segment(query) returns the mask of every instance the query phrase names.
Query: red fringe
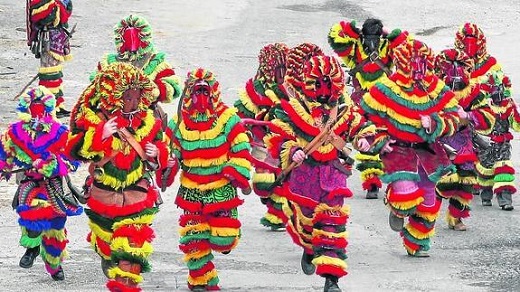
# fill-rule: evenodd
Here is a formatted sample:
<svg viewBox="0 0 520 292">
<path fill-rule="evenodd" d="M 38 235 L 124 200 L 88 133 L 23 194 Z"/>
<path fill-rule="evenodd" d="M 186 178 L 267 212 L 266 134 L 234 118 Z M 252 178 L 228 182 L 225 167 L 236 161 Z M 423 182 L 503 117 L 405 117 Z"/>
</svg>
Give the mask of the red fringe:
<svg viewBox="0 0 520 292">
<path fill-rule="evenodd" d="M 470 216 L 470 211 L 467 207 L 463 210 L 458 209 L 454 206 L 453 205 L 449 205 L 448 207 L 448 211 L 451 216 L 455 218 L 466 218 Z"/>
<path fill-rule="evenodd" d="M 221 288 L 217 285 L 213 286 L 206 286 L 206 291 L 219 291 L 220 289 Z"/>
<path fill-rule="evenodd" d="M 272 215 L 280 219 L 281 219 L 284 224 L 286 223 L 288 219 L 284 212 L 281 210 L 277 209 L 273 206 L 268 203 L 267 208 L 268 209 L 267 212 Z"/>
<path fill-rule="evenodd" d="M 232 183 L 233 185 L 243 189 L 250 187 L 248 179 L 245 177 L 233 167 L 228 165 L 229 166 L 225 166 L 222 170 L 222 174 L 227 175 L 233 178 Z"/>
<path fill-rule="evenodd" d="M 231 244 L 227 245 L 219 245 L 212 243 L 210 243 L 210 246 L 212 250 L 219 252 L 230 251 L 235 245 L 238 239 L 237 237 Z"/>
<path fill-rule="evenodd" d="M 305 249 L 305 252 L 309 254 L 313 254 L 313 251 L 308 249 L 301 244 L 301 240 L 302 242 L 303 240 L 297 231 L 296 231 L 294 226 L 289 224 L 289 225 L 286 226 L 286 231 L 289 235 L 293 241 L 296 245 L 300 246 Z"/>
<path fill-rule="evenodd" d="M 331 275 L 335 276 L 339 278 L 347 275 L 349 273 L 343 269 L 342 268 L 330 265 L 317 265 L 316 270 L 316 274 L 321 276 L 322 275 Z"/>
<path fill-rule="evenodd" d="M 200 268 L 202 269 L 194 270 L 189 270 L 189 275 L 194 278 L 200 277 L 205 275 L 207 273 L 215 269 L 213 262 L 209 261 Z"/>
<path fill-rule="evenodd" d="M 426 227 L 422 222 L 412 219 L 414 218 L 412 217 L 409 218 L 409 223 L 411 227 L 412 227 L 418 231 L 424 234 L 425 234 L 431 231 L 434 228 L 430 228 Z"/>
<path fill-rule="evenodd" d="M 151 242 L 155 237 L 154 230 L 146 225 L 136 226 L 138 225 L 126 225 L 115 230 L 112 236 L 112 238 L 120 237 L 127 238 L 133 243 L 140 248 L 145 242 Z"/>
<path fill-rule="evenodd" d="M 331 247 L 331 246 L 338 249 L 344 249 L 348 246 L 348 242 L 346 238 L 337 238 L 317 237 L 313 237 L 311 242 L 313 246 L 322 246 Z"/>
<path fill-rule="evenodd" d="M 198 212 L 202 210 L 202 203 L 200 202 L 195 202 L 186 200 L 179 195 L 177 195 L 175 200 L 175 204 L 184 210 L 186 210 L 192 213 Z"/>
<path fill-rule="evenodd" d="M 209 219 L 208 217 L 208 222 L 211 227 L 220 227 L 233 228 L 237 228 L 237 229 L 241 227 L 241 222 L 237 219 L 225 217 L 210 217 Z"/>
<path fill-rule="evenodd" d="M 313 218 L 313 223 L 318 223 L 318 222 L 329 225 L 344 225 L 346 224 L 349 217 L 347 216 L 340 216 L 342 217 L 336 216 L 331 216 L 324 212 L 319 212 L 321 213 L 316 213 L 314 219 Z"/>
<path fill-rule="evenodd" d="M 114 280 L 109 280 L 106 285 L 109 291 L 114 292 L 140 292 L 141 290 L 141 288 L 137 287 L 129 287 L 122 283 L 118 282 Z"/>
<path fill-rule="evenodd" d="M 390 203 L 397 202 L 407 202 L 415 200 L 418 198 L 422 197 L 424 194 L 424 190 L 419 188 L 415 191 L 411 193 L 405 194 L 396 194 L 391 187 L 389 190 L 388 200 Z"/>
<path fill-rule="evenodd" d="M 50 207 L 38 208 L 30 209 L 22 211 L 18 213 L 21 219 L 32 221 L 41 220 L 49 220 L 53 219 L 58 215 L 54 210 L 52 206 L 48 206 Z"/>
<path fill-rule="evenodd" d="M 143 210 L 154 207 L 155 203 L 157 199 L 157 191 L 151 187 L 148 190 L 147 196 L 145 200 L 141 202 L 129 205 L 123 207 L 112 205 L 106 205 L 98 201 L 91 197 L 87 200 L 87 205 L 95 212 L 101 215 L 109 218 L 122 217 L 142 212 Z"/>
<path fill-rule="evenodd" d="M 185 253 L 186 254 L 190 254 L 192 251 L 197 250 L 201 251 L 202 250 L 206 250 L 210 249 L 210 243 L 206 240 L 195 240 L 189 242 L 185 244 L 179 244 L 179 249 Z"/>
<path fill-rule="evenodd" d="M 505 191 L 512 193 L 516 193 L 517 189 L 512 185 L 506 185 L 496 188 L 493 190 L 494 194 L 497 194 L 502 192 Z"/>
<path fill-rule="evenodd" d="M 102 254 L 107 256 L 111 256 L 111 251 L 110 244 L 104 241 L 98 237 L 96 239 L 96 245 L 98 250 L 101 251 Z"/>
<path fill-rule="evenodd" d="M 506 165 L 502 165 L 504 166 L 496 167 L 494 170 L 494 175 L 507 173 L 508 174 L 515 174 L 515 169 L 513 167 Z"/>
<path fill-rule="evenodd" d="M 366 179 L 362 184 L 362 188 L 367 191 L 371 189 L 374 184 L 378 189 L 382 188 L 382 183 L 379 177 L 375 175 L 372 175 Z"/>
<path fill-rule="evenodd" d="M 403 239 L 403 244 L 410 249 L 414 251 L 418 251 L 420 247 L 420 246 L 412 242 L 405 237 L 401 231 L 401 236 Z"/>
<path fill-rule="evenodd" d="M 348 198 L 353 196 L 353 194 L 350 189 L 346 188 L 339 188 L 332 191 L 328 194 L 327 193 L 327 198 L 328 200 L 332 200 L 337 197 L 343 197 Z"/>
<path fill-rule="evenodd" d="M 59 241 L 55 238 L 51 238 L 44 236 L 42 238 L 43 245 L 51 246 L 58 249 L 63 251 L 66 247 L 66 246 L 69 241 L 66 239 L 63 241 Z"/>
<path fill-rule="evenodd" d="M 206 216 L 202 215 L 194 214 L 184 214 L 180 216 L 179 221 L 179 225 L 182 227 L 186 227 L 190 221 L 193 221 L 197 223 L 201 223 L 206 221 Z M 192 225 L 193 225 L 193 223 L 189 224 Z"/>
<path fill-rule="evenodd" d="M 455 159 L 453 161 L 454 164 L 456 164 L 460 165 L 467 162 L 474 162 L 478 161 L 478 158 L 475 153 L 464 153 L 466 154 L 462 154 L 456 155 Z"/>
<path fill-rule="evenodd" d="M 221 210 L 230 210 L 236 208 L 245 202 L 237 197 L 236 197 L 232 199 L 224 202 L 220 202 L 203 205 L 202 212 L 204 214 L 208 214 Z"/>
<path fill-rule="evenodd" d="M 275 193 L 286 198 L 286 199 L 294 202 L 301 206 L 313 209 L 320 203 L 310 198 L 299 195 L 290 191 L 289 187 L 287 183 L 285 183 L 280 187 L 276 187 L 275 189 Z"/>
</svg>

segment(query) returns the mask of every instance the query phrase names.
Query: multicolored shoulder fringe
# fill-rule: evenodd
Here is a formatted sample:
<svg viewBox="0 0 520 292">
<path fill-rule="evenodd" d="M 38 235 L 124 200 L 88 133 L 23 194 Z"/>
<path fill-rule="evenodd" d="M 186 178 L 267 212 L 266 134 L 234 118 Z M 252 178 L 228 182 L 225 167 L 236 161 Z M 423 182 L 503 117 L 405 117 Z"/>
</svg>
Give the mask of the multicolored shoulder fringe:
<svg viewBox="0 0 520 292">
<path fill-rule="evenodd" d="M 67 142 L 68 128 L 55 119 L 55 96 L 42 85 L 34 89 L 30 89 L 21 95 L 18 108 L 20 120 L 11 124 L 2 136 L 0 143 L 0 170 L 8 172 L 13 169 L 23 169 L 25 177 L 19 184 L 16 210 L 19 216 L 18 222 L 22 228 L 22 234 L 19 244 L 26 248 L 42 247 L 40 251 L 47 270 L 53 276 L 61 267 L 61 263 L 67 254 L 66 249 L 67 239 L 65 225 L 67 216 L 81 215 L 83 208 L 76 202 L 66 198 L 62 180 L 71 171 L 75 171 L 80 164 L 63 153 Z M 43 116 L 31 116 L 31 110 L 36 111 L 35 103 L 41 103 Z"/>
<path fill-rule="evenodd" d="M 237 208 L 243 201 L 238 197 L 236 188 L 247 189 L 249 185 L 251 162 L 249 138 L 235 108 L 228 108 L 220 99 L 219 83 L 210 71 L 200 68 L 189 72 L 185 85 L 185 93 L 182 98 L 182 106 L 181 121 L 176 115 L 169 123 L 172 144 L 177 163 L 169 178 L 168 184 L 172 183 L 177 171 L 181 170 L 180 179 L 180 186 L 175 203 L 185 211 L 179 220 L 180 226 L 180 248 L 185 254 L 184 259 L 189 269 L 188 286 L 191 290 L 194 286 L 204 286 L 206 290 L 219 290 L 217 271 L 212 261 L 214 257 L 212 251 L 228 253 L 237 246 L 241 234 Z M 209 85 L 211 105 L 207 112 L 203 113 L 197 111 L 194 106 L 195 101 L 191 99 L 194 84 L 201 80 Z"/>
<path fill-rule="evenodd" d="M 150 270 L 148 259 L 153 250 L 151 243 L 154 233 L 151 225 L 155 214 L 158 210 L 155 206 L 159 192 L 152 182 L 155 175 L 150 172 L 137 151 L 119 135 L 113 135 L 106 139 L 102 137 L 104 124 L 111 118 L 115 118 L 118 128 L 126 128 L 143 150 L 148 142 L 156 145 L 158 149 L 157 163 L 160 171 L 166 166 L 169 153 L 166 134 L 164 135 L 160 121 L 155 119 L 149 107 L 157 95 L 157 86 L 139 69 L 128 63 L 118 63 L 112 64 L 100 71 L 94 80 L 81 95 L 71 118 L 72 131 L 69 138 L 69 152 L 78 159 L 90 163 L 89 171 L 90 175 L 87 181 L 90 196 L 87 200 L 90 232 L 87 238 L 96 252 L 109 264 L 110 268 L 107 272 L 109 279 L 107 286 L 111 291 L 140 291 L 138 284 L 144 280 L 140 274 Z M 129 116 L 122 112 L 124 102 L 122 97 L 125 90 L 136 89 L 142 90 L 137 110 Z"/>
</svg>

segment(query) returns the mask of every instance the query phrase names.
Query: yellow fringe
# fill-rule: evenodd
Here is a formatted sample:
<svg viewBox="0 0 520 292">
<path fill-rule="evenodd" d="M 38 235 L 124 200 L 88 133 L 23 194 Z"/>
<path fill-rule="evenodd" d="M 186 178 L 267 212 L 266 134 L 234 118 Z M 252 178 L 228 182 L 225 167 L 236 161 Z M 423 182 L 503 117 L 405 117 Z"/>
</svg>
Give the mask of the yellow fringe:
<svg viewBox="0 0 520 292">
<path fill-rule="evenodd" d="M 452 216 L 447 212 L 446 215 L 446 221 L 449 226 L 455 226 L 459 221 L 459 219 Z"/>
<path fill-rule="evenodd" d="M 211 129 L 204 131 L 192 130 L 188 130 L 184 122 L 179 125 L 179 129 L 181 134 L 184 139 L 188 141 L 209 140 L 215 139 L 217 137 L 222 134 L 225 126 L 231 117 L 235 115 L 238 109 L 235 108 L 228 108 L 221 114 L 215 122 L 215 125 Z"/>
<path fill-rule="evenodd" d="M 50 51 L 46 52 L 49 53 L 52 57 L 53 58 L 58 61 L 60 62 L 64 62 L 65 60 L 65 56 L 67 55 L 63 55 Z"/>
<path fill-rule="evenodd" d="M 326 265 L 338 267 L 344 270 L 346 270 L 348 266 L 347 265 L 345 261 L 338 258 L 329 257 L 329 256 L 322 255 L 312 260 L 312 263 L 317 266 L 320 265 Z"/>
<path fill-rule="evenodd" d="M 55 230 L 57 229 L 51 229 L 49 230 L 44 232 L 43 234 L 48 237 L 50 238 L 54 238 L 59 241 L 63 241 L 67 240 L 67 235 L 65 231 L 65 229 Z"/>
<path fill-rule="evenodd" d="M 426 233 L 422 233 L 422 232 L 416 229 L 409 224 L 405 227 L 409 233 L 415 238 L 420 239 L 432 238 L 433 237 L 435 233 L 435 229 L 433 227 L 432 230 Z"/>
<path fill-rule="evenodd" d="M 111 256 L 102 253 L 101 249 L 97 248 L 96 249 L 97 243 L 97 236 L 93 233 L 91 233 L 90 238 L 90 245 L 94 251 L 95 250 L 103 259 L 108 260 L 112 259 L 111 258 Z"/>
<path fill-rule="evenodd" d="M 191 260 L 197 260 L 211 253 L 213 251 L 210 249 L 206 249 L 204 250 L 199 250 L 192 252 L 188 253 L 190 254 L 185 254 L 183 257 L 183 261 L 186 262 L 190 261 Z"/>
<path fill-rule="evenodd" d="M 416 215 L 430 222 L 434 222 L 438 217 L 440 212 L 433 213 L 429 212 L 421 212 L 417 210 L 416 211 Z"/>
<path fill-rule="evenodd" d="M 495 182 L 493 185 L 493 191 L 501 187 L 507 186 L 511 186 L 515 187 L 515 183 L 513 182 Z"/>
<path fill-rule="evenodd" d="M 238 91 L 239 99 L 245 108 L 249 111 L 256 115 L 260 110 L 252 101 L 250 97 L 245 89 L 242 89 Z"/>
<path fill-rule="evenodd" d="M 514 168 L 513 164 L 511 160 L 500 160 L 502 161 L 498 161 L 494 163 L 493 168 L 497 168 L 506 166 L 509 167 Z"/>
<path fill-rule="evenodd" d="M 354 157 L 356 160 L 365 161 L 380 161 L 380 155 L 378 154 L 372 155 L 364 153 L 358 152 L 357 152 Z"/>
<path fill-rule="evenodd" d="M 326 213 L 330 211 L 334 212 L 338 212 L 342 215 L 344 216 L 348 216 L 350 213 L 350 205 L 338 206 L 328 206 L 328 205 L 324 203 L 320 203 L 315 209 L 315 213 Z"/>
<path fill-rule="evenodd" d="M 239 133 L 231 143 L 231 146 L 234 146 L 241 143 L 249 143 L 249 138 L 246 133 Z"/>
<path fill-rule="evenodd" d="M 142 164 L 137 168 L 128 174 L 127 173 L 126 179 L 125 181 L 121 181 L 117 178 L 110 175 L 106 172 L 103 172 L 103 173 L 99 178 L 95 179 L 105 185 L 109 186 L 115 189 L 126 188 L 124 187 L 129 186 L 141 179 L 144 173 L 144 168 Z"/>
<path fill-rule="evenodd" d="M 151 243 L 145 241 L 141 247 L 132 247 L 130 246 L 128 238 L 122 237 L 117 237 L 112 239 L 112 241 L 110 246 L 112 251 L 113 250 L 115 251 L 120 250 L 129 253 L 135 256 L 146 258 L 150 256 L 153 251 L 153 247 L 152 247 Z"/>
<path fill-rule="evenodd" d="M 253 173 L 252 178 L 253 183 L 273 183 L 276 179 L 275 174 L 271 173 L 255 173 L 257 172 Z"/>
<path fill-rule="evenodd" d="M 484 187 L 493 187 L 495 183 L 493 179 L 494 178 L 487 179 L 483 179 L 479 177 L 478 176 L 477 181 L 478 185 Z"/>
<path fill-rule="evenodd" d="M 178 232 L 180 236 L 186 236 L 187 234 L 202 233 L 210 230 L 210 225 L 207 223 L 199 223 L 195 225 L 188 225 L 184 227 L 179 228 Z"/>
<path fill-rule="evenodd" d="M 475 166 L 478 173 L 488 177 L 493 177 L 494 175 L 494 169 L 492 168 L 487 168 L 483 166 L 480 162 L 477 162 L 476 166 Z"/>
<path fill-rule="evenodd" d="M 32 9 L 31 11 L 31 15 L 33 16 L 43 12 L 44 11 L 48 9 L 49 9 L 50 6 L 56 4 L 55 1 L 48 1 L 47 3 L 40 7 L 36 9 Z M 59 15 L 59 13 L 55 13 L 58 15 Z M 57 26 L 56 24 L 55 26 Z"/>
<path fill-rule="evenodd" d="M 184 158 L 182 162 L 185 166 L 190 167 L 206 167 L 223 165 L 228 159 L 228 154 L 221 155 L 223 156 L 208 159 L 204 158 L 185 159 Z"/>
<path fill-rule="evenodd" d="M 416 207 L 424 201 L 424 199 L 423 197 L 419 197 L 414 200 L 409 201 L 405 202 L 394 202 L 388 201 L 389 204 L 394 208 L 400 210 L 409 210 Z"/>
<path fill-rule="evenodd" d="M 273 224 L 281 224 L 284 222 L 281 219 L 274 215 L 270 213 L 266 213 L 264 216 L 264 218 L 268 221 Z"/>
<path fill-rule="evenodd" d="M 341 232 L 328 232 L 323 230 L 317 229 L 313 229 L 312 236 L 315 237 L 337 238 L 347 238 L 349 237 L 349 233 L 347 231 Z"/>
<path fill-rule="evenodd" d="M 61 72 L 63 69 L 63 65 L 55 65 L 57 66 L 45 67 L 40 67 L 38 71 L 38 73 L 43 74 L 51 74 Z"/>
<path fill-rule="evenodd" d="M 120 277 L 125 277 L 130 279 L 134 282 L 136 283 L 140 283 L 143 281 L 143 277 L 139 274 L 135 274 L 128 272 L 124 271 L 118 267 L 116 266 L 117 267 L 110 268 L 108 271 L 109 278 L 113 279 L 119 276 Z"/>
<path fill-rule="evenodd" d="M 202 276 L 194 278 L 189 275 L 188 276 L 188 283 L 192 285 L 207 285 L 210 280 L 216 277 L 217 277 L 217 271 L 216 269 L 212 269 L 212 270 L 208 272 Z"/>
<path fill-rule="evenodd" d="M 55 257 L 45 252 L 44 253 L 44 257 L 46 262 L 47 262 L 52 266 L 57 266 L 61 264 L 63 260 L 64 259 L 68 257 L 68 252 L 65 250 L 63 250 L 59 257 Z"/>
<path fill-rule="evenodd" d="M 291 140 L 284 142 L 282 149 L 280 153 L 280 160 L 282 165 L 282 169 L 284 169 L 288 167 L 291 163 L 292 162 L 292 158 L 290 157 L 291 153 L 291 149 L 294 147 L 302 147 L 296 142 Z"/>
<path fill-rule="evenodd" d="M 275 104 L 279 104 L 281 102 L 280 98 L 276 95 L 274 91 L 270 89 L 268 89 L 263 93 Z"/>
<path fill-rule="evenodd" d="M 283 197 L 275 194 L 271 194 L 270 197 L 270 199 L 277 203 L 281 204 L 284 205 L 282 204 L 287 204 L 288 200 L 284 197 Z"/>
<path fill-rule="evenodd" d="M 276 126 L 280 127 L 282 131 L 292 136 L 295 136 L 295 132 L 294 131 L 290 125 L 280 120 L 276 119 L 272 121 Z M 265 143 L 265 138 L 264 141 Z"/>
<path fill-rule="evenodd" d="M 252 168 L 251 163 L 250 161 L 244 158 L 234 157 L 233 157 L 229 159 L 228 164 L 230 164 L 238 166 L 243 167 L 249 170 Z"/>
<path fill-rule="evenodd" d="M 92 232 L 96 237 L 97 238 L 99 238 L 104 241 L 108 243 L 110 243 L 112 239 L 112 233 L 106 231 L 96 224 L 93 221 L 89 220 L 88 224 Z"/>
<path fill-rule="evenodd" d="M 138 217 L 134 218 L 128 218 L 118 221 L 113 224 L 113 229 L 116 230 L 119 228 L 129 225 L 151 225 L 155 215 L 151 214 L 149 215 L 142 215 Z"/>
<path fill-rule="evenodd" d="M 85 133 L 83 145 L 82 143 L 81 148 L 79 151 L 79 154 L 84 157 L 88 159 L 92 158 L 96 155 L 102 155 L 103 153 L 104 152 L 96 151 L 92 151 L 91 149 L 92 145 L 93 137 L 95 133 L 95 129 L 93 128 L 89 128 Z"/>
<path fill-rule="evenodd" d="M 181 185 L 187 188 L 193 189 L 197 189 L 201 191 L 213 190 L 219 188 L 220 188 L 228 184 L 229 182 L 228 180 L 224 178 L 214 181 L 210 183 L 204 184 L 193 181 L 185 177 L 183 173 L 181 173 L 180 178 Z"/>
<path fill-rule="evenodd" d="M 384 171 L 380 169 L 372 168 L 367 168 L 360 173 L 360 176 L 363 182 L 370 178 L 376 176 L 380 176 L 384 174 Z"/>
<path fill-rule="evenodd" d="M 30 204 L 30 207 L 38 207 L 42 208 L 46 207 L 51 206 L 49 202 L 45 200 L 39 199 L 33 199 Z"/>
<path fill-rule="evenodd" d="M 235 228 L 217 227 L 211 227 L 211 235 L 214 236 L 224 236 L 226 237 L 237 236 L 240 234 L 240 230 L 239 228 Z"/>
</svg>

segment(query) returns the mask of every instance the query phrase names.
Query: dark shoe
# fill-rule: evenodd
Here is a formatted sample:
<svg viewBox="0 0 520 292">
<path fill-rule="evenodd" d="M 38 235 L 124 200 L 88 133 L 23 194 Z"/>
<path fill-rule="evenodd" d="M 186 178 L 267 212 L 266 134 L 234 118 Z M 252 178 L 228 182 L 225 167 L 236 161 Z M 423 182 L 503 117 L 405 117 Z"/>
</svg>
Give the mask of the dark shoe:
<svg viewBox="0 0 520 292">
<path fill-rule="evenodd" d="M 314 259 L 313 255 L 308 254 L 304 251 L 301 259 L 301 263 L 302 271 L 307 275 L 311 275 L 315 273 L 316 268 L 314 264 L 312 263 L 313 257 Z"/>
<path fill-rule="evenodd" d="M 371 189 L 367 191 L 366 198 L 367 199 L 378 199 L 378 193 L 379 189 L 376 187 L 372 187 Z"/>
<path fill-rule="evenodd" d="M 107 260 L 103 258 L 101 258 L 101 267 L 104 274 L 108 279 L 109 277 L 108 270 L 113 267 L 114 267 L 114 263 L 110 260 Z"/>
<path fill-rule="evenodd" d="M 20 260 L 19 265 L 20 267 L 25 268 L 29 268 L 33 266 L 35 260 L 38 256 L 40 252 L 40 247 L 38 246 L 35 247 L 27 249 L 25 253 Z"/>
<path fill-rule="evenodd" d="M 502 210 L 506 211 L 510 211 L 514 210 L 514 206 L 509 204 L 508 204 L 501 206 Z"/>
<path fill-rule="evenodd" d="M 334 276 L 326 276 L 326 279 L 324 287 L 324 292 L 340 292 L 343 291 L 339 288 L 338 283 L 338 278 Z"/>
<path fill-rule="evenodd" d="M 482 202 L 482 206 L 492 206 L 492 204 L 491 200 L 489 200 L 483 199 Z"/>
<path fill-rule="evenodd" d="M 52 279 L 56 281 L 63 281 L 65 278 L 63 270 L 61 266 L 60 266 L 58 270 L 55 274 L 51 275 Z"/>
<path fill-rule="evenodd" d="M 413 254 L 409 253 L 407 254 L 412 257 L 416 257 L 423 258 L 430 257 L 430 255 L 425 251 L 417 251 Z"/>
<path fill-rule="evenodd" d="M 392 230 L 398 232 L 402 231 L 404 224 L 404 218 L 399 217 L 391 211 L 390 210 L 389 217 L 389 224 Z"/>
<path fill-rule="evenodd" d="M 59 118 L 69 117 L 71 113 L 71 112 L 63 108 L 58 108 L 58 110 L 56 112 L 56 117 Z"/>
<path fill-rule="evenodd" d="M 221 253 L 225 255 L 229 254 L 231 251 L 232 250 L 228 250 L 226 251 L 222 251 Z"/>
<path fill-rule="evenodd" d="M 191 291 L 196 292 L 202 292 L 206 291 L 206 286 L 204 285 L 196 285 L 192 287 L 191 290 Z"/>
</svg>

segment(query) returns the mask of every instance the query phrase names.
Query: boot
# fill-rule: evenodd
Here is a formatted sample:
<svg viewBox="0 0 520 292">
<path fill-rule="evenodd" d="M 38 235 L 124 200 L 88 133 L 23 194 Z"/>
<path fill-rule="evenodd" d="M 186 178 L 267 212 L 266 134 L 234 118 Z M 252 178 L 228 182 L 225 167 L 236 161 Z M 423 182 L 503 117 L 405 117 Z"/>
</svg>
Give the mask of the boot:
<svg viewBox="0 0 520 292">
<path fill-rule="evenodd" d="M 366 199 L 378 199 L 378 193 L 379 189 L 374 185 L 373 184 L 369 190 L 368 190 L 366 195 Z"/>
<path fill-rule="evenodd" d="M 506 191 L 502 191 L 501 193 L 497 194 L 497 200 L 499 205 L 502 209 L 503 210 L 508 211 L 512 211 L 514 208 L 512 204 L 512 197 L 510 192 Z"/>
<path fill-rule="evenodd" d="M 486 188 L 481 190 L 480 194 L 482 202 L 482 206 L 492 206 L 492 202 L 491 201 L 493 197 L 493 194 L 492 189 Z"/>
<path fill-rule="evenodd" d="M 408 253 L 409 256 L 414 257 L 423 258 L 430 257 L 429 253 L 425 251 L 421 251 L 419 250 L 414 253 L 415 254 Z"/>
<path fill-rule="evenodd" d="M 206 290 L 206 286 L 204 285 L 196 285 L 192 287 L 191 290 L 191 291 L 196 292 L 205 292 Z"/>
<path fill-rule="evenodd" d="M 312 263 L 313 257 L 314 259 L 313 255 L 308 254 L 304 251 L 301 259 L 301 263 L 302 271 L 307 275 L 311 275 L 315 273 L 316 268 L 314 264 Z"/>
<path fill-rule="evenodd" d="M 29 268 L 33 266 L 35 260 L 38 256 L 40 252 L 40 246 L 38 246 L 31 248 L 27 248 L 26 252 L 24 254 L 20 260 L 19 265 L 20 267 L 25 268 Z"/>
<path fill-rule="evenodd" d="M 389 224 L 392 230 L 398 232 L 402 231 L 404 224 L 404 218 L 400 217 L 393 213 L 395 212 L 390 211 L 389 216 Z"/>
<path fill-rule="evenodd" d="M 59 107 L 56 112 L 56 117 L 59 118 L 69 117 L 71 113 L 71 112 L 65 109 L 66 108 Z"/>
<path fill-rule="evenodd" d="M 324 292 L 340 292 L 343 291 L 339 288 L 338 283 L 338 277 L 330 275 L 326 275 L 325 278 L 326 278 L 324 286 Z"/>
<path fill-rule="evenodd" d="M 65 278 L 63 270 L 64 269 L 60 266 L 59 265 L 58 271 L 55 273 L 51 275 L 52 279 L 56 281 L 63 281 Z"/>
</svg>

